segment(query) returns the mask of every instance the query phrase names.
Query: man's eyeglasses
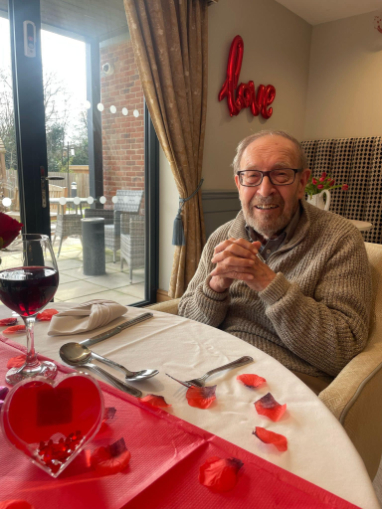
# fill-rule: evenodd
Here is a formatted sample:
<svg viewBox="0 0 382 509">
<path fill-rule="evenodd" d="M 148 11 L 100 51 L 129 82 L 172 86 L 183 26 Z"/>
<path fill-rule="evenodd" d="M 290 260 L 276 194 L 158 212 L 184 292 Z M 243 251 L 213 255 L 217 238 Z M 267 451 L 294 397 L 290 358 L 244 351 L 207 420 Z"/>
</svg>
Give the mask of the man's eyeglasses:
<svg viewBox="0 0 382 509">
<path fill-rule="evenodd" d="M 255 187 L 261 185 L 263 180 L 264 176 L 267 176 L 272 184 L 273 185 L 280 186 L 291 185 L 295 180 L 296 173 L 304 171 L 301 169 L 283 168 L 285 169 L 275 169 L 268 172 L 264 172 L 257 170 L 249 170 L 241 171 L 237 172 L 239 179 L 241 185 L 249 187 Z"/>
</svg>

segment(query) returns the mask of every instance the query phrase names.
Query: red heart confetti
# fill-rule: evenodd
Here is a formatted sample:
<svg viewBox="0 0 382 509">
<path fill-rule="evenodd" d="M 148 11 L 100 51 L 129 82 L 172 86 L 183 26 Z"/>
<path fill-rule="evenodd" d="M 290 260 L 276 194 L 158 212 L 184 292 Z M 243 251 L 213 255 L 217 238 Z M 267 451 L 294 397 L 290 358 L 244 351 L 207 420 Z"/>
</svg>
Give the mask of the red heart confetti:
<svg viewBox="0 0 382 509">
<path fill-rule="evenodd" d="M 231 458 L 225 459 L 214 456 L 207 459 L 205 463 L 199 468 L 199 482 L 210 489 L 215 492 L 223 492 L 232 490 L 237 483 L 239 470 L 243 467 L 243 462 L 236 458 Z"/>
<path fill-rule="evenodd" d="M 286 404 L 282 405 L 279 404 L 270 393 L 268 393 L 257 401 L 255 403 L 255 407 L 259 415 L 263 415 L 266 416 L 275 422 L 279 421 L 284 414 L 286 410 L 287 406 Z"/>
<path fill-rule="evenodd" d="M 166 402 L 164 397 L 152 394 L 149 394 L 144 397 L 139 399 L 141 400 L 140 401 L 148 405 L 155 407 L 164 408 L 171 407 L 171 405 Z"/>
<path fill-rule="evenodd" d="M 256 427 L 255 431 L 252 433 L 263 442 L 267 444 L 273 444 L 279 451 L 283 452 L 288 449 L 287 440 L 285 436 L 276 433 L 261 427 Z"/>
<path fill-rule="evenodd" d="M 9 326 L 16 325 L 18 321 L 17 317 L 11 317 L 13 318 L 8 318 L 0 320 L 0 326 Z"/>
<path fill-rule="evenodd" d="M 266 379 L 259 376 L 255 374 L 243 374 L 236 377 L 236 379 L 242 383 L 247 387 L 252 388 L 257 388 L 266 383 Z"/>
<path fill-rule="evenodd" d="M 190 406 L 195 407 L 202 409 L 208 409 L 216 399 L 216 395 L 215 394 L 217 385 L 213 386 L 203 387 L 191 387 L 187 390 L 186 397 Z"/>
<path fill-rule="evenodd" d="M 47 309 L 37 314 L 36 319 L 39 321 L 51 321 L 51 320 L 54 315 L 60 313 L 55 309 Z"/>
<path fill-rule="evenodd" d="M 106 475 L 115 474 L 124 470 L 125 470 L 129 463 L 131 458 L 131 453 L 127 450 L 124 438 L 121 438 L 116 442 L 106 447 L 100 447 L 94 450 L 91 456 L 91 465 L 99 474 Z"/>
<path fill-rule="evenodd" d="M 10 335 L 14 334 L 19 333 L 24 333 L 25 331 L 25 325 L 17 325 L 6 328 L 2 333 Z"/>
<path fill-rule="evenodd" d="M 24 365 L 26 360 L 26 355 L 24 354 L 20 355 L 19 356 L 10 358 L 7 363 L 7 368 L 10 369 L 16 367 L 14 368 L 18 368 Z"/>
<path fill-rule="evenodd" d="M 79 447 L 83 443 L 84 439 L 83 434 L 79 430 L 74 433 L 70 433 L 65 439 L 61 437 L 56 443 L 51 439 L 45 443 L 41 440 L 37 453 L 42 464 L 46 465 L 53 473 L 57 473 L 70 457 Z"/>
</svg>

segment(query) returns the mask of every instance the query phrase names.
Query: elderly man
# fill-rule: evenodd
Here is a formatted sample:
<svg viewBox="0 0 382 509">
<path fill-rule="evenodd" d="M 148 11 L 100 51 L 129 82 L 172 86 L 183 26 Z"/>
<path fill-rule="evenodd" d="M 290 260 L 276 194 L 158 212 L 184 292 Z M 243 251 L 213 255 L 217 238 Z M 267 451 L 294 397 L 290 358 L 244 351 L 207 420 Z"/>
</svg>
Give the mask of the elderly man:
<svg viewBox="0 0 382 509">
<path fill-rule="evenodd" d="M 310 174 L 302 148 L 297 140 L 282 131 L 263 131 L 246 138 L 239 144 L 233 164 L 236 184 L 243 208 L 235 219 L 218 228 L 208 239 L 197 271 L 179 304 L 179 314 L 221 329 L 242 339 L 273 356 L 303 380 L 318 394 L 347 363 L 363 349 L 367 341 L 371 300 L 371 282 L 367 257 L 362 236 L 350 222 L 338 215 L 323 211 L 304 201 L 304 190 Z"/>
</svg>

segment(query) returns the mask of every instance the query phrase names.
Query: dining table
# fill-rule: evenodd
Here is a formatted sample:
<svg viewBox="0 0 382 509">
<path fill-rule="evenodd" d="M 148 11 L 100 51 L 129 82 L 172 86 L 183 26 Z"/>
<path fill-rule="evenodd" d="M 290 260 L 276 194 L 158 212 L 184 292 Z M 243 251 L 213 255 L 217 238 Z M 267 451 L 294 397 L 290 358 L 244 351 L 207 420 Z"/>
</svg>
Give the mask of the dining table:
<svg viewBox="0 0 382 509">
<path fill-rule="evenodd" d="M 362 460 L 340 423 L 314 393 L 289 370 L 273 358 L 250 344 L 219 329 L 183 317 L 152 310 L 153 317 L 92 346 L 91 350 L 122 365 L 130 370 L 157 369 L 160 374 L 147 380 L 129 383 L 146 394 L 162 395 L 171 406 L 164 411 L 184 422 L 203 430 L 285 471 L 295 475 L 358 507 L 365 509 L 376 509 L 380 507 L 370 479 Z M 126 314 L 103 327 L 86 333 L 63 336 L 48 336 L 49 322 L 35 322 L 35 345 L 38 353 L 60 364 L 64 364 L 59 355 L 60 347 L 68 342 L 79 342 L 107 330 L 116 325 L 143 313 L 148 310 L 129 306 Z M 185 396 L 187 389 L 166 374 L 183 381 L 198 377 L 210 370 L 235 360 L 243 356 L 251 356 L 254 360 L 247 365 L 215 374 L 208 379 L 207 385 L 216 385 L 216 401 L 207 409 L 196 408 L 189 405 Z M 257 414 L 254 403 L 270 392 L 278 403 L 287 405 L 287 411 L 278 422 L 270 421 L 266 416 Z M 262 427 L 285 436 L 288 442 L 288 451 L 280 452 L 275 447 L 259 440 L 253 433 L 256 427 Z M 236 377 L 243 374 L 255 374 L 265 379 L 266 383 L 256 389 L 245 387 Z M 0 339 L 5 343 L 15 341 L 24 346 L 27 337 L 23 334 L 6 337 L 1 335 L 4 328 L 0 328 Z M 73 303 L 51 303 L 47 306 L 62 311 L 74 306 Z M 9 317 L 10 311 L 4 306 L 0 306 L 0 319 Z M 123 375 L 110 367 L 101 365 L 105 369 L 123 381 Z M 254 502 L 252 507 L 262 507 Z M 278 507 L 285 507 L 280 500 Z M 184 507 L 193 507 L 185 503 Z"/>
</svg>

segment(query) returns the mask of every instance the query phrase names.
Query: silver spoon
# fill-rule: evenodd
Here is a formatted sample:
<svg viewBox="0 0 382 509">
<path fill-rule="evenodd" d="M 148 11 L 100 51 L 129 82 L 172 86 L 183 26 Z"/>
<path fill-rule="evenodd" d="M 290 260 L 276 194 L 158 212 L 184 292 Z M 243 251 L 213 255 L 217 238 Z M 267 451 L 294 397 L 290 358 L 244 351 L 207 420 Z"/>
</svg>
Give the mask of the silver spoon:
<svg viewBox="0 0 382 509">
<path fill-rule="evenodd" d="M 159 373 L 158 370 L 142 370 L 137 372 L 133 372 L 127 369 L 123 366 L 111 360 L 101 356 L 93 352 L 84 345 L 82 344 L 72 342 L 64 344 L 60 349 L 60 355 L 66 363 L 68 360 L 71 365 L 76 365 L 81 366 L 93 360 L 97 360 L 109 366 L 117 369 L 121 371 L 125 374 L 125 381 L 138 381 L 153 377 Z"/>
</svg>

